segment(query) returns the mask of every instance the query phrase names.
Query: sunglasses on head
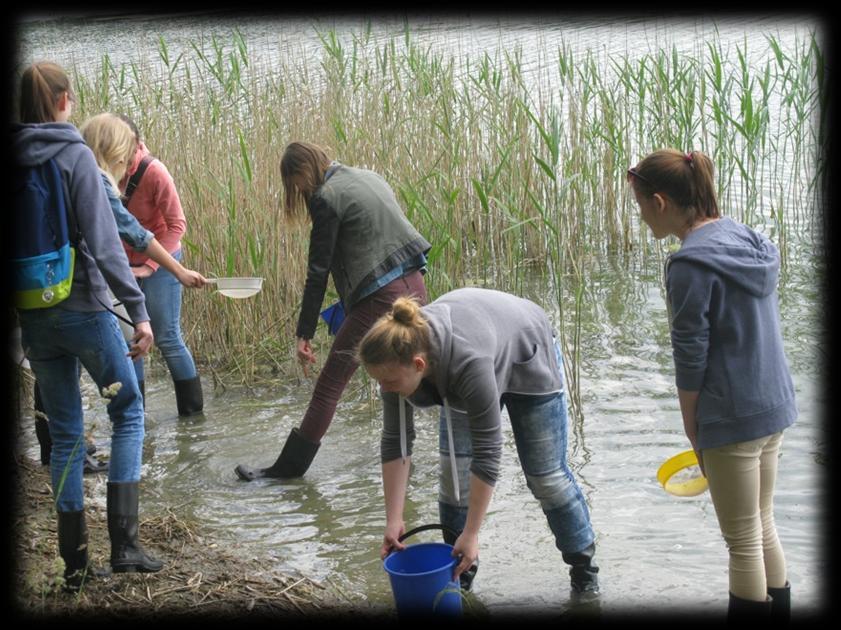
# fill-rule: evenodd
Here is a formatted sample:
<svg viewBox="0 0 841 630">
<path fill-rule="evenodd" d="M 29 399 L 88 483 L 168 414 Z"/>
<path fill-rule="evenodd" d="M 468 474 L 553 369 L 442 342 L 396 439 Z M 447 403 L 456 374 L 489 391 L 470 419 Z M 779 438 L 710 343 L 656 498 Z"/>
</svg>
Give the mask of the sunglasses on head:
<svg viewBox="0 0 841 630">
<path fill-rule="evenodd" d="M 636 177 L 643 182 L 653 187 L 653 183 L 649 179 L 642 175 L 633 167 L 627 170 L 626 174 L 626 178 L 629 183 L 632 177 Z"/>
</svg>

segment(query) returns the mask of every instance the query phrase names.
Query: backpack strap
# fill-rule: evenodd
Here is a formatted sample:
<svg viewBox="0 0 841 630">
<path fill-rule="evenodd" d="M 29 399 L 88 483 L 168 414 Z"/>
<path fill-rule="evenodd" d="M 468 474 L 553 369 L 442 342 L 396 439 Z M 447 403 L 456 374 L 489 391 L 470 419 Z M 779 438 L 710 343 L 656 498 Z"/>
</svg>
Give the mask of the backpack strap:
<svg viewBox="0 0 841 630">
<path fill-rule="evenodd" d="M 141 160 L 136 171 L 129 179 L 124 193 L 121 198 L 123 205 L 127 207 L 129 201 L 140 181 L 150 163 L 156 158 L 150 154 L 146 154 Z"/>
</svg>

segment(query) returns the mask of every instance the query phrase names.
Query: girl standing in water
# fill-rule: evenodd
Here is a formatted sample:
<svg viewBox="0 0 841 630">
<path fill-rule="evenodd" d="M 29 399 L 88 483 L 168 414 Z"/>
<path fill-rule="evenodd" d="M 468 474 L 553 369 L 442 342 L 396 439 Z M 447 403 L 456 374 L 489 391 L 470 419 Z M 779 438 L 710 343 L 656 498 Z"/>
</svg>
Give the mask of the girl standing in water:
<svg viewBox="0 0 841 630">
<path fill-rule="evenodd" d="M 797 417 L 793 384 L 784 351 L 776 289 L 781 258 L 775 245 L 752 229 L 720 215 L 714 187 L 713 165 L 709 157 L 700 151 L 685 153 L 670 148 L 652 153 L 627 172 L 643 220 L 658 240 L 673 235 L 681 241 L 680 249 L 666 260 L 665 274 L 677 388 L 684 429 L 705 474 L 722 533 L 729 551 L 729 618 L 770 615 L 787 621 L 790 614 L 790 590 L 783 551 L 775 528 L 773 498 L 783 432 Z"/>
</svg>

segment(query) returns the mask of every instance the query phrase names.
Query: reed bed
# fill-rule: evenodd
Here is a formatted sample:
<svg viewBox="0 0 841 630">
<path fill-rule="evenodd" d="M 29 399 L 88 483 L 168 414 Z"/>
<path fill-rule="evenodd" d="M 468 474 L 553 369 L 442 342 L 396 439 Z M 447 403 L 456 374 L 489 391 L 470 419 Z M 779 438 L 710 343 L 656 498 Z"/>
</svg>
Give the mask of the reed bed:
<svg viewBox="0 0 841 630">
<path fill-rule="evenodd" d="M 721 204 L 726 214 L 767 231 L 785 254 L 792 234 L 816 235 L 813 223 L 823 210 L 824 151 L 827 143 L 828 90 L 824 56 L 816 33 L 786 49 L 772 34 L 759 54 L 746 44 L 726 51 L 716 39 L 699 45 L 692 55 L 665 47 L 637 58 L 628 54 L 603 60 L 593 51 L 574 52 L 566 43 L 540 52 L 540 76 L 526 75 L 522 50 L 486 50 L 464 59 L 421 45 L 409 30 L 384 42 L 373 37 L 370 26 L 348 35 L 320 31 L 321 63 L 310 64 L 304 54 L 279 56 L 269 66 L 253 67 L 246 39 L 234 29 L 229 40 L 201 38 L 175 57 L 162 38 L 146 63 L 116 67 L 105 56 L 97 73 L 76 72 L 79 105 L 76 120 L 107 109 L 133 115 L 150 149 L 166 163 L 177 182 L 188 220 L 184 262 L 207 275 L 263 275 L 264 291 L 247 301 L 228 300 L 210 291 L 186 291 L 183 322 L 188 343 L 200 361 L 213 366 L 218 378 L 244 381 L 296 374 L 292 348 L 300 294 L 306 271 L 308 226 L 283 222 L 278 161 L 287 142 L 300 138 L 327 146 L 341 162 L 377 170 L 391 183 L 407 215 L 433 245 L 427 282 L 433 297 L 458 286 L 474 284 L 522 293 L 536 282 L 545 289 L 531 295 L 553 314 L 564 348 L 574 413 L 579 413 L 580 330 L 591 296 L 588 275 L 606 261 L 620 269 L 658 273 L 665 250 L 640 224 L 624 172 L 649 151 L 665 146 L 706 151 L 715 159 Z"/>
</svg>

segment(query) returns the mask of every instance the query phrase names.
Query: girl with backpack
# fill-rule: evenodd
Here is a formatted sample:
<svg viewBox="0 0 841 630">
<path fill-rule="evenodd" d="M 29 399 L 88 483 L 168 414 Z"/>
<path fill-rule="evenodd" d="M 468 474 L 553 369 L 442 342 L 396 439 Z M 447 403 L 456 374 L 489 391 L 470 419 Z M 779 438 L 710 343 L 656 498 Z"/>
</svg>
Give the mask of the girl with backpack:
<svg viewBox="0 0 841 630">
<path fill-rule="evenodd" d="M 111 454 L 107 486 L 107 514 L 111 548 L 110 562 L 113 572 L 155 572 L 164 565 L 146 554 L 138 540 L 139 485 L 144 433 L 143 401 L 130 359 L 147 355 L 154 338 L 145 304 L 119 242 L 117 230 L 95 158 L 74 125 L 68 123 L 75 98 L 66 73 L 58 65 L 42 61 L 25 68 L 20 81 L 20 123 L 12 126 L 12 143 L 17 176 L 50 163 L 57 168 L 59 189 L 48 192 L 65 199 L 74 255 L 69 295 L 42 308 L 28 304 L 17 307 L 25 355 L 39 383 L 52 441 L 51 477 L 58 519 L 58 548 L 65 565 L 66 588 L 78 589 L 89 572 L 82 475 L 85 450 L 82 403 L 78 375 L 80 362 L 109 401 L 107 409 L 112 425 Z M 38 238 L 36 195 L 16 199 L 15 231 L 19 240 Z M 115 316 L 107 310 L 109 288 L 123 303 L 136 329 L 128 350 Z M 53 294 L 45 290 L 44 301 Z"/>
</svg>

